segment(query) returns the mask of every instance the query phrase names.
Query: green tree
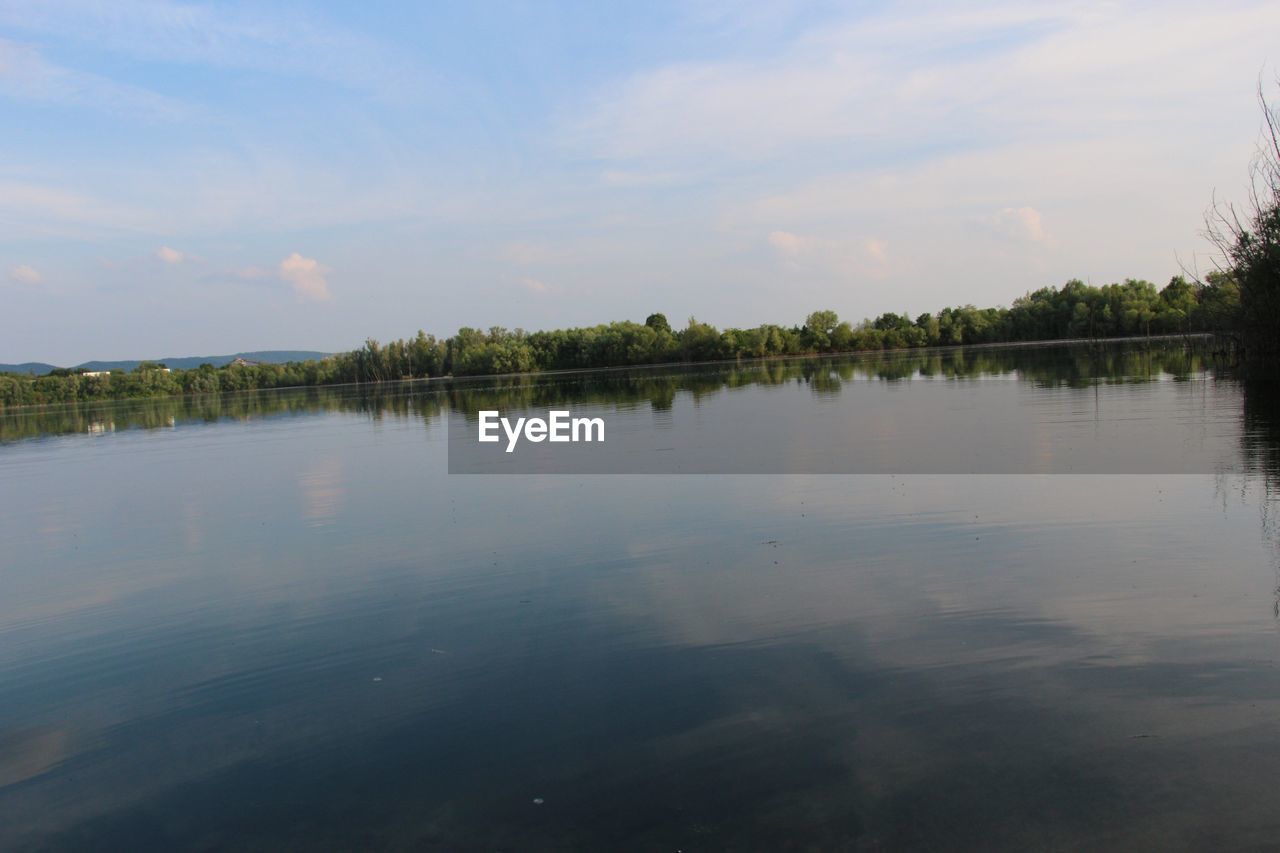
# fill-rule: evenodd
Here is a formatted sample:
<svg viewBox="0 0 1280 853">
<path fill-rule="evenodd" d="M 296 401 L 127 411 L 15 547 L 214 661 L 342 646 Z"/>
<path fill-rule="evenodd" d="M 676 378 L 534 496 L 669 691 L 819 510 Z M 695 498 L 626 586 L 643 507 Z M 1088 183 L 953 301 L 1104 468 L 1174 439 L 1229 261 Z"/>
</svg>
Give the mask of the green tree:
<svg viewBox="0 0 1280 853">
<path fill-rule="evenodd" d="M 1258 98 L 1264 117 L 1263 137 L 1250 168 L 1251 186 L 1250 202 L 1245 209 L 1215 203 L 1206 217 L 1206 234 L 1214 243 L 1223 257 L 1223 273 L 1228 273 L 1238 289 L 1237 335 L 1246 361 L 1256 365 L 1273 367 L 1280 362 L 1280 255 L 1280 110 L 1269 104 L 1260 85 Z"/>
<path fill-rule="evenodd" d="M 672 330 L 664 313 L 652 313 L 645 319 L 645 325 L 656 332 L 671 334 Z"/>
<path fill-rule="evenodd" d="M 711 325 L 699 322 L 692 315 L 685 330 L 680 334 L 680 350 L 682 358 L 687 361 L 703 361 L 712 360 L 722 357 L 720 333 Z"/>
<path fill-rule="evenodd" d="M 831 338 L 839 322 L 837 312 L 829 310 L 821 310 L 810 313 L 805 321 L 804 330 L 809 348 L 819 351 L 828 351 L 831 347 Z"/>
</svg>

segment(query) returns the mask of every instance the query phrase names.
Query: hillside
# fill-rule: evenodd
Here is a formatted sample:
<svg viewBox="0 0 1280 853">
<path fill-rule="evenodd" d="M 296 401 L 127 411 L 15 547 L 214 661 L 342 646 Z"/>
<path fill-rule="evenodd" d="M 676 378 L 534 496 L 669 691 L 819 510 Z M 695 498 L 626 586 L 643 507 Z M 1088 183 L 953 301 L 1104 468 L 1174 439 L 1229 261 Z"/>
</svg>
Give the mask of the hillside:
<svg viewBox="0 0 1280 853">
<path fill-rule="evenodd" d="M 255 351 L 236 353 L 232 355 L 172 357 L 145 360 L 161 363 L 172 369 L 192 369 L 207 363 L 219 368 L 239 358 L 247 361 L 273 364 L 324 358 L 331 354 L 317 351 Z M 144 360 L 120 360 L 116 361 L 88 361 L 74 367 L 91 371 L 116 370 L 132 371 Z M 0 364 L 0 372 L 42 375 L 52 370 L 57 366 L 38 362 L 28 362 L 19 364 Z"/>
<path fill-rule="evenodd" d="M 19 364 L 0 364 L 0 373 L 12 373 L 42 375 L 46 374 L 57 366 L 44 363 L 36 362 L 27 362 Z"/>
</svg>

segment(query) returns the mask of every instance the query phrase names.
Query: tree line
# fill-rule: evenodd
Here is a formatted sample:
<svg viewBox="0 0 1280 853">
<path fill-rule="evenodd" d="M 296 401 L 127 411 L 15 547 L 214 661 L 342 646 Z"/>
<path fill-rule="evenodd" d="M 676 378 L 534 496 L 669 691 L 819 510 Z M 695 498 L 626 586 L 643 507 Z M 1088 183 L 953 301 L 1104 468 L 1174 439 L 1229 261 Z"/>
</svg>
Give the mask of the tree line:
<svg viewBox="0 0 1280 853">
<path fill-rule="evenodd" d="M 1196 283 L 1179 276 L 1160 289 L 1148 281 L 1131 280 L 1095 287 L 1076 280 L 1028 293 L 1008 307 L 983 308 L 967 305 L 915 317 L 890 312 L 854 325 L 830 310 L 813 311 L 801 325 L 722 329 L 690 317 L 684 328 L 673 328 L 662 313 L 651 314 L 643 323 L 624 321 L 586 327 L 530 332 L 493 327 L 485 331 L 466 327 L 444 340 L 420 331 L 414 337 L 382 344 L 370 338 L 361 348 L 322 359 L 274 364 L 232 364 L 218 368 L 206 364 L 191 370 L 165 370 L 162 365 L 145 362 L 133 371 L 96 375 L 63 368 L 41 378 L 0 373 L 0 407 L 97 400 L 216 394 L 256 389 L 380 382 L 448 376 L 473 376 L 802 355 L 1081 338 L 1101 338 L 1232 331 L 1240 315 L 1240 289 L 1233 274 L 1217 272 Z"/>
<path fill-rule="evenodd" d="M 1014 376 L 1033 384 L 1089 387 L 1101 377 L 1107 383 L 1141 383 L 1163 377 L 1185 380 L 1203 374 L 1213 363 L 1207 347 L 1195 339 L 1188 345 L 1136 342 L 1054 348 L 963 348 L 864 353 L 855 359 L 808 358 L 746 361 L 714 370 L 687 369 L 635 370 L 577 373 L 555 382 L 541 381 L 536 373 L 479 381 L 461 378 L 403 388 L 379 382 L 345 387 L 311 387 L 288 393 L 180 395 L 129 399 L 77 401 L 58 406 L 15 407 L 0 413 L 0 444 L 44 435 L 162 428 L 227 419 L 243 420 L 322 411 L 357 412 L 375 420 L 385 417 L 414 418 L 431 425 L 451 410 L 472 417 L 478 409 L 517 410 L 646 404 L 655 410 L 669 410 L 680 393 L 702 400 L 733 389 L 804 384 L 816 395 L 838 394 L 847 383 L 869 380 L 895 382 L 921 377 L 959 381 L 992 376 Z"/>
</svg>

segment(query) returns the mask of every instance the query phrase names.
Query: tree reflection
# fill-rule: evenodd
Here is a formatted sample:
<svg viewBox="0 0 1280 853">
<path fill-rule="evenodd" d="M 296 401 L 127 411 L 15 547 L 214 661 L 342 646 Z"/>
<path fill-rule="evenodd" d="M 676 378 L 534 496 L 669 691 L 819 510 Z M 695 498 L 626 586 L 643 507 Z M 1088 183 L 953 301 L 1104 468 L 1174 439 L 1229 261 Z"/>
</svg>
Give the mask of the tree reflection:
<svg viewBox="0 0 1280 853">
<path fill-rule="evenodd" d="M 1261 520 L 1263 535 L 1274 551 L 1276 583 L 1274 592 L 1273 615 L 1280 622 L 1280 522 L 1275 515 L 1280 504 L 1280 474 L 1280 383 L 1271 378 L 1261 378 L 1251 374 L 1241 381 L 1243 393 L 1243 428 L 1240 435 L 1241 453 L 1247 475 L 1262 485 Z"/>
<path fill-rule="evenodd" d="M 670 410 L 679 394 L 695 401 L 742 387 L 776 387 L 795 382 L 805 385 L 817 396 L 836 395 L 845 383 L 868 381 L 895 383 L 922 379 L 952 381 L 994 377 L 1013 379 L 1044 387 L 1088 388 L 1097 384 L 1127 384 L 1169 379 L 1176 381 L 1214 374 L 1213 362 L 1204 345 L 1190 341 L 1017 348 L 964 348 L 598 371 L 491 378 L 429 380 L 95 402 L 12 409 L 0 414 L 0 442 L 63 434 L 108 432 L 123 429 L 158 429 L 225 420 L 250 420 L 331 411 L 355 412 L 376 420 L 386 417 L 415 418 L 433 424 L 447 409 L 471 417 L 480 409 L 519 410 L 566 406 L 648 405 L 656 411 Z M 1275 471 L 1276 424 L 1275 397 L 1263 384 L 1246 401 L 1246 420 L 1256 424 L 1247 431 L 1245 453 L 1267 457 L 1267 470 Z"/>
</svg>

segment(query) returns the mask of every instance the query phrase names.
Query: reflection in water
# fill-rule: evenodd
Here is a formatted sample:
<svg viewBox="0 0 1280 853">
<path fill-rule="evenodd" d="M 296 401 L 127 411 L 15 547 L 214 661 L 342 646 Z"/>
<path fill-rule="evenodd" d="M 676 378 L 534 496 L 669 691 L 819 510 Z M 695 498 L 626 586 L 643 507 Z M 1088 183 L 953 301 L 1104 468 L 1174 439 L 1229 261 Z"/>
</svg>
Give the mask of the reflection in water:
<svg viewBox="0 0 1280 853">
<path fill-rule="evenodd" d="M 734 412 L 735 390 L 799 381 L 825 406 L 853 382 L 898 382 L 857 365 L 797 362 L 626 380 L 546 377 L 484 388 L 415 386 L 124 405 L 111 415 L 121 429 L 98 440 L 14 441 L 0 452 L 0 847 L 127 849 L 190 847 L 506 849 L 1206 849 L 1267 847 L 1280 823 L 1273 783 L 1280 750 L 1274 551 L 1258 538 L 1258 515 L 1269 518 L 1278 447 L 1274 402 L 1246 387 L 1235 474 L 1166 476 L 446 477 L 444 413 L 487 393 L 527 401 L 590 399 L 632 405 L 669 433 L 673 402 L 695 394 L 705 419 Z M 1106 376 L 1072 367 L 1070 380 L 999 362 L 1070 409 L 1096 378 L 1122 388 L 1127 362 Z M 1099 428 L 1144 415 L 1138 392 L 1084 410 Z M 1176 375 L 1154 355 L 1135 359 L 1142 382 Z M 1206 424 L 1231 399 L 1206 394 Z M 174 415 L 175 431 L 124 429 L 158 423 Z M 30 427 L 5 419 L 9 438 Z"/>
<path fill-rule="evenodd" d="M 68 753 L 68 732 L 56 729 L 34 729 L 30 730 L 18 730 L 0 733 L 0 789 L 28 780 L 52 769 L 61 763 Z"/>
<path fill-rule="evenodd" d="M 1259 379 L 1255 377 L 1243 382 L 1243 429 L 1241 437 L 1241 451 L 1251 469 L 1259 473 L 1262 495 L 1260 503 L 1261 522 L 1264 536 L 1273 548 L 1276 580 L 1273 615 L 1280 622 L 1280 387 L 1274 379 Z"/>
<path fill-rule="evenodd" d="M 1118 343 L 1066 347 L 986 348 L 910 351 L 741 363 L 733 365 L 701 365 L 487 379 L 432 380 L 176 398 L 159 398 L 0 410 L 0 442 L 71 433 L 103 433 L 128 428 L 155 429 L 230 419 L 241 420 L 338 411 L 363 413 L 376 420 L 388 415 L 434 421 L 448 408 L 461 413 L 483 409 L 519 410 L 564 405 L 648 403 L 655 412 L 670 410 L 678 393 L 697 401 L 732 389 L 803 383 L 819 398 L 837 394 L 844 383 L 870 380 L 894 382 L 916 379 L 1016 378 L 1039 387 L 1091 388 L 1098 383 L 1142 383 L 1166 379 L 1182 381 L 1213 374 L 1203 343 L 1194 340 L 1184 345 L 1165 342 L 1152 346 Z"/>
<path fill-rule="evenodd" d="M 304 502 L 304 517 L 313 525 L 317 526 L 331 523 L 338 513 L 344 491 L 342 483 L 342 463 L 339 457 L 329 457 L 316 460 L 298 479 Z"/>
<path fill-rule="evenodd" d="M 1241 451 L 1253 461 L 1249 467 L 1265 474 L 1267 482 L 1273 491 L 1280 476 L 1280 384 L 1273 380 L 1252 380 L 1243 382 L 1243 415 L 1244 429 L 1242 433 Z"/>
</svg>

